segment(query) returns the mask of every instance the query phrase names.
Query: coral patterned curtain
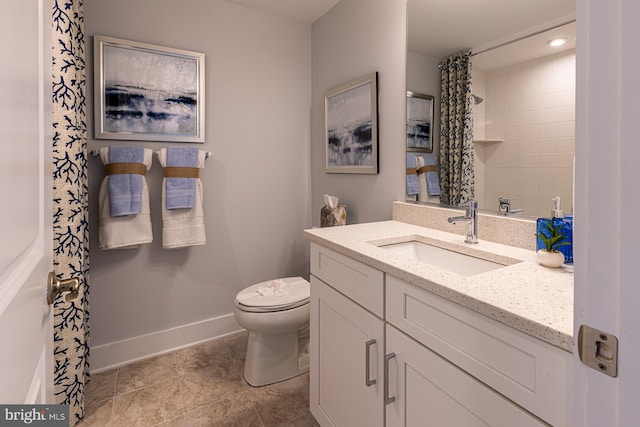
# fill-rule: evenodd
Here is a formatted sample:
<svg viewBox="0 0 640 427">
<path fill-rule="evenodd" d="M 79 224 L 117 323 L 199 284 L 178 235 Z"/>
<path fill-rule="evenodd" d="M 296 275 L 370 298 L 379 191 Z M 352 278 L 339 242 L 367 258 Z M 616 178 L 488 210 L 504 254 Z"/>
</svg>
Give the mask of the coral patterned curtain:
<svg viewBox="0 0 640 427">
<path fill-rule="evenodd" d="M 440 177 L 441 193 L 440 200 L 443 205 L 458 206 L 470 199 L 474 199 L 474 160 L 473 129 L 471 87 L 471 52 L 461 52 L 443 60 L 440 65 L 441 73 L 441 111 L 440 124 L 441 128 L 440 145 Z"/>
<path fill-rule="evenodd" d="M 89 333 L 88 328 L 88 277 L 89 261 L 87 155 L 85 80 L 85 49 L 83 13 L 83 0 L 51 0 L 53 24 L 52 31 L 53 123 L 54 201 L 53 206 L 54 246 L 54 268 L 59 277 L 78 277 L 80 281 L 80 293 L 75 300 L 67 301 L 64 296 L 59 296 L 54 303 L 54 390 L 57 403 L 69 404 L 70 425 L 75 425 L 84 415 L 84 390 L 88 375 Z"/>
</svg>

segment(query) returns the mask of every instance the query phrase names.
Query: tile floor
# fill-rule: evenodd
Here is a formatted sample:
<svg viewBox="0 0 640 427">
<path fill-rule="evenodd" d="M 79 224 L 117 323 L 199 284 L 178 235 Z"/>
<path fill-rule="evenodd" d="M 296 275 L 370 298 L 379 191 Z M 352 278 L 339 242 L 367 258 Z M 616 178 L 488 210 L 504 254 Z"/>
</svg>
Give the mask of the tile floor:
<svg viewBox="0 0 640 427">
<path fill-rule="evenodd" d="M 156 426 L 161 427 L 231 426 L 254 427 L 268 426 L 299 427 L 319 426 L 309 411 L 309 375 L 307 374 L 276 384 L 255 388 L 247 384 L 242 375 L 248 333 L 244 332 L 93 375 L 86 389 L 86 414 L 79 427 L 111 426 L 116 427 Z"/>
</svg>

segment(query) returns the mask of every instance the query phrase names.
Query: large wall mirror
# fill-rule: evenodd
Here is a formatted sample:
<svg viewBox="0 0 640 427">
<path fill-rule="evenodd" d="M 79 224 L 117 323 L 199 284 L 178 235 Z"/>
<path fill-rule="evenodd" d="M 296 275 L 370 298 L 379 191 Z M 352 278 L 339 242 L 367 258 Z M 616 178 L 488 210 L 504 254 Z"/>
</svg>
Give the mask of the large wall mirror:
<svg viewBox="0 0 640 427">
<path fill-rule="evenodd" d="M 482 2 L 436 2 L 432 0 L 407 0 L 408 26 L 407 91 L 434 96 L 432 132 L 433 148 L 431 161 L 439 159 L 440 137 L 440 71 L 438 67 L 443 58 L 465 50 L 471 50 L 474 179 L 474 197 L 483 211 L 505 214 L 505 208 L 499 201 L 510 200 L 509 214 L 535 218 L 550 215 L 553 197 L 560 196 L 565 213 L 572 213 L 575 139 L 575 0 L 494 0 Z M 406 199 L 440 204 L 440 197 L 408 190 Z M 565 44 L 555 47 L 548 43 L 555 39 L 564 39 Z M 407 150 L 407 161 L 415 161 L 415 153 Z"/>
</svg>

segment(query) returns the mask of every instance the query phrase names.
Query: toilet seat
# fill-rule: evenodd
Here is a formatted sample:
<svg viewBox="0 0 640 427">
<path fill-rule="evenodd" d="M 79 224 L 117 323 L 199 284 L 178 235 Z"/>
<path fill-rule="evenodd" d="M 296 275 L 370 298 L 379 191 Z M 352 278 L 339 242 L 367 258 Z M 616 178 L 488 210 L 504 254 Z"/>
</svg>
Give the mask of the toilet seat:
<svg viewBox="0 0 640 427">
<path fill-rule="evenodd" d="M 263 313 L 290 310 L 308 304 L 310 300 L 310 283 L 301 277 L 289 277 L 280 279 L 282 285 L 279 292 L 269 293 L 269 288 L 273 281 L 266 281 L 248 287 L 238 293 L 234 301 L 237 308 L 245 312 Z"/>
</svg>

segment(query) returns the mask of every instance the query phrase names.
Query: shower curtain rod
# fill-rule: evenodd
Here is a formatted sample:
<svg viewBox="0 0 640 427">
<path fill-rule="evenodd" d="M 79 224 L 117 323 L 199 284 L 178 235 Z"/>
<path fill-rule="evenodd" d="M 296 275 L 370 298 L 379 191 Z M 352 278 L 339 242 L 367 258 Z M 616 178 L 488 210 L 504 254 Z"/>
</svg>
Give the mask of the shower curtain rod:
<svg viewBox="0 0 640 427">
<path fill-rule="evenodd" d="M 567 21 L 561 23 L 532 33 L 527 35 L 522 36 L 512 40 L 504 42 L 494 46 L 486 48 L 476 52 L 472 52 L 470 56 L 473 56 L 500 48 L 526 39 L 543 33 L 552 30 L 559 28 L 572 23 L 576 22 L 576 18 L 571 20 Z"/>
</svg>

